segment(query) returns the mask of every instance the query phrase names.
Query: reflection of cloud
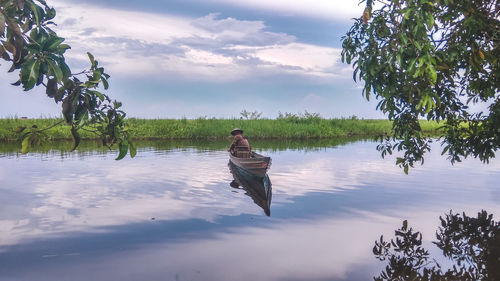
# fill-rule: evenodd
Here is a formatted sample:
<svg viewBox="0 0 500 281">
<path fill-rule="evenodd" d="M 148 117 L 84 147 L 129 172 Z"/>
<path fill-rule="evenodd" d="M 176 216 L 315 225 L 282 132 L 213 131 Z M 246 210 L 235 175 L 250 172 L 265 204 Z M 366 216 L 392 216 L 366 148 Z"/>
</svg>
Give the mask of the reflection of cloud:
<svg viewBox="0 0 500 281">
<path fill-rule="evenodd" d="M 168 244 L 157 244 L 127 254 L 125 258 L 116 259 L 107 257 L 101 262 L 114 261 L 106 268 L 130 268 L 124 265 L 147 264 L 146 269 L 141 266 L 142 270 L 150 272 L 174 272 L 186 280 L 199 279 L 201 274 L 203 280 L 335 280 L 345 278 L 352 266 L 372 261 L 371 247 L 374 239 L 395 220 L 384 221 L 371 217 L 344 218 L 309 221 L 295 221 L 283 222 L 269 228 L 242 227 L 217 234 L 214 238 L 191 240 L 186 243 Z M 119 278 L 126 278 L 125 274 Z"/>
<path fill-rule="evenodd" d="M 43 173 L 33 173 L 27 164 L 24 169 L 32 175 L 29 185 L 21 178 L 7 177 L 15 167 L 2 167 L 1 171 L 8 171 L 0 180 L 9 187 L 24 184 L 29 194 L 35 194 L 36 198 L 24 198 L 28 203 L 23 203 L 23 211 L 13 217 L 0 218 L 0 245 L 16 243 L 20 240 L 40 236 L 54 235 L 63 232 L 74 231 L 95 232 L 101 227 L 147 221 L 154 217 L 160 220 L 178 220 L 195 218 L 212 221 L 222 213 L 226 215 L 237 215 L 243 212 L 258 214 L 262 211 L 242 194 L 232 193 L 228 184 L 232 179 L 227 166 L 228 159 L 226 153 L 195 153 L 180 151 L 158 156 L 157 160 L 176 162 L 176 165 L 164 165 L 160 162 L 144 157 L 145 152 L 136 159 L 118 164 L 105 165 L 97 158 L 85 160 L 85 169 L 81 169 L 79 159 L 68 159 L 63 163 L 59 163 L 47 168 Z M 13 203 L 0 206 L 0 213 L 7 215 L 18 209 L 19 205 L 15 197 L 22 195 L 11 194 Z M 112 161 L 114 155 L 110 155 L 107 161 Z M 34 171 L 38 170 L 35 164 Z"/>
<path fill-rule="evenodd" d="M 40 168 L 40 155 L 30 154 L 19 159 L 0 158 L 0 198 L 9 198 L 0 202 L 0 245 L 15 244 L 22 240 L 78 231 L 89 232 L 98 231 L 112 225 L 123 225 L 147 221 L 154 217 L 160 220 L 178 220 L 201 219 L 207 221 L 217 221 L 219 217 L 243 214 L 261 214 L 262 210 L 242 193 L 233 193 L 229 185 L 232 179 L 227 166 L 228 159 L 225 151 L 197 151 L 193 149 L 170 151 L 143 151 L 134 159 L 126 159 L 119 162 L 112 160 L 115 155 L 81 158 L 76 156 L 59 161 L 56 157 L 41 157 L 51 163 Z M 273 207 L 283 208 L 313 193 L 343 193 L 372 205 L 383 201 L 386 197 L 399 199 L 407 205 L 403 210 L 389 209 L 400 202 L 386 202 L 383 213 L 398 214 L 418 214 L 417 209 L 422 206 L 438 215 L 452 208 L 457 211 L 474 209 L 479 203 L 493 213 L 498 206 L 492 206 L 491 191 L 498 181 L 500 161 L 491 161 L 489 165 L 478 165 L 473 159 L 452 166 L 436 152 L 427 157 L 425 167 L 418 167 L 406 175 L 390 160 L 381 159 L 372 142 L 359 142 L 346 147 L 320 148 L 316 151 L 285 151 L 269 152 L 274 161 L 269 174 L 273 187 Z M 354 210 L 371 210 L 369 205 L 347 205 Z M 379 192 L 381 197 L 370 198 L 375 192 Z M 446 206 L 442 207 L 441 202 L 446 202 Z"/>
<path fill-rule="evenodd" d="M 447 200 L 453 200 L 474 189 L 494 186 L 491 181 L 491 173 L 497 173 L 500 169 L 500 161 L 492 162 L 487 165 L 476 163 L 477 159 L 471 159 L 453 166 L 444 157 L 440 156 L 439 147 L 436 143 L 432 146 L 433 153 L 425 156 L 425 166 L 417 166 L 411 170 L 409 175 L 405 175 L 399 167 L 394 164 L 396 155 L 390 156 L 383 160 L 375 149 L 376 143 L 370 142 L 349 144 L 349 149 L 326 148 L 312 153 L 301 151 L 292 151 L 273 155 L 273 166 L 269 173 L 272 180 L 275 193 L 281 193 L 281 199 L 303 196 L 311 192 L 339 192 L 349 189 L 358 189 L 374 187 L 383 187 L 402 192 L 409 187 L 417 188 L 421 194 L 427 194 L 435 192 L 445 192 L 448 188 L 457 187 L 453 194 L 448 196 Z M 470 173 L 477 173 L 474 183 L 469 183 Z M 456 186 L 458 182 L 462 183 L 460 187 Z"/>
<path fill-rule="evenodd" d="M 86 52 L 90 51 L 103 61 L 105 66 L 113 73 L 121 73 L 132 75 L 161 77 L 180 76 L 190 79 L 203 79 L 228 81 L 239 80 L 254 77 L 267 77 L 271 75 L 297 75 L 306 77 L 331 78 L 341 72 L 338 49 L 298 43 L 295 37 L 287 34 L 267 31 L 264 22 L 241 20 L 233 18 L 218 18 L 218 14 L 212 14 L 199 18 L 192 18 L 99 8 L 83 4 L 68 6 L 64 3 L 56 2 L 56 7 L 60 12 L 56 20 L 65 23 L 57 27 L 59 34 L 67 39 L 73 49 L 68 52 L 68 57 L 78 62 L 80 68 L 86 65 Z"/>
<path fill-rule="evenodd" d="M 264 227 L 255 226 L 225 227 L 210 233 L 204 233 L 184 239 L 163 240 L 153 243 L 143 241 L 120 251 L 109 251 L 104 255 L 87 255 L 85 249 L 77 262 L 61 265 L 55 262 L 33 270 L 25 270 L 22 276 L 29 280 L 38 274 L 48 279 L 54 276 L 61 276 L 61 272 L 70 272 L 75 276 L 83 276 L 87 279 L 136 280 L 138 276 L 146 280 L 163 280 L 168 278 L 183 280 L 315 280 L 367 280 L 378 273 L 386 262 L 376 261 L 371 250 L 374 242 L 383 234 L 386 240 L 394 236 L 394 230 L 401 226 L 402 217 L 409 219 L 409 225 L 417 231 L 423 231 L 424 246 L 431 251 L 431 256 L 441 263 L 439 251 L 428 241 L 435 240 L 435 230 L 439 225 L 438 214 L 434 212 L 420 212 L 414 209 L 388 215 L 366 212 L 358 212 L 334 218 L 318 218 L 314 220 L 302 220 L 272 221 Z"/>
</svg>

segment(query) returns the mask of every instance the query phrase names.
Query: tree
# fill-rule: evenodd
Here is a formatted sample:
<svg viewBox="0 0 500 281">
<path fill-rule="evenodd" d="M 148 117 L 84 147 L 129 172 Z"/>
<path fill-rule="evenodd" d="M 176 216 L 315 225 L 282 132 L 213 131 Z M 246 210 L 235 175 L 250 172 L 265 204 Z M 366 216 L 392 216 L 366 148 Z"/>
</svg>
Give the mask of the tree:
<svg viewBox="0 0 500 281">
<path fill-rule="evenodd" d="M 395 162 L 406 171 L 417 162 L 423 163 L 425 153 L 429 151 L 431 139 L 424 135 L 419 124 L 420 117 L 442 123 L 441 132 L 442 154 L 447 154 L 452 163 L 470 156 L 477 157 L 485 163 L 494 156 L 500 145 L 500 49 L 500 6 L 497 0 L 439 0 L 435 1 L 421 0 L 367 0 L 363 15 L 355 20 L 354 24 L 343 38 L 342 61 L 353 65 L 353 79 L 364 81 L 363 95 L 368 100 L 373 93 L 378 101 L 377 109 L 385 113 L 393 123 L 392 132 L 378 147 L 383 156 L 396 149 L 405 153 Z"/>
<path fill-rule="evenodd" d="M 73 150 L 77 148 L 80 142 L 79 130 L 86 130 L 96 134 L 101 140 L 104 145 L 110 148 L 117 143 L 119 147 L 119 154 L 116 160 L 123 159 L 129 150 L 131 157 L 135 157 L 136 151 L 135 144 L 132 140 L 124 122 L 125 114 L 120 108 L 122 104 L 116 101 L 112 101 L 110 97 L 100 92 L 100 88 L 108 89 L 108 82 L 109 76 L 89 52 L 88 56 L 90 61 L 90 68 L 74 75 L 66 63 L 64 55 L 70 46 L 63 43 L 65 39 L 58 36 L 50 27 L 56 24 L 52 21 L 56 15 L 55 9 L 48 6 L 45 0 L 0 0 L 0 57 L 5 61 L 11 62 L 10 72 L 19 71 L 19 80 L 12 85 L 21 86 L 26 92 L 37 86 L 44 85 L 48 97 L 61 104 L 64 120 L 54 125 L 65 122 L 70 128 L 73 138 Z M 52 127 L 39 129 L 35 125 L 28 130 L 24 127 L 16 129 L 22 136 L 22 152 L 27 153 L 30 147 L 41 142 L 44 136 L 44 131 Z"/>
<path fill-rule="evenodd" d="M 240 112 L 241 118 L 248 120 L 255 120 L 260 118 L 262 114 L 262 112 L 255 111 L 251 112 L 250 112 L 245 109 L 244 109 Z"/>
<path fill-rule="evenodd" d="M 433 242 L 442 252 L 445 257 L 454 262 L 452 267 L 445 269 L 434 259 L 430 259 L 429 251 L 422 246 L 422 234 L 408 226 L 406 219 L 401 228 L 395 231 L 395 238 L 388 242 L 381 236 L 379 240 L 375 242 L 373 252 L 377 259 L 383 261 L 387 260 L 388 264 L 378 277 L 373 280 L 397 280 L 440 281 L 451 280 L 475 281 L 500 280 L 500 223 L 493 220 L 493 216 L 482 210 L 476 217 L 470 217 L 465 214 L 454 214 L 450 211 L 444 218 L 440 217 L 441 225 L 436 233 L 437 241 Z"/>
</svg>

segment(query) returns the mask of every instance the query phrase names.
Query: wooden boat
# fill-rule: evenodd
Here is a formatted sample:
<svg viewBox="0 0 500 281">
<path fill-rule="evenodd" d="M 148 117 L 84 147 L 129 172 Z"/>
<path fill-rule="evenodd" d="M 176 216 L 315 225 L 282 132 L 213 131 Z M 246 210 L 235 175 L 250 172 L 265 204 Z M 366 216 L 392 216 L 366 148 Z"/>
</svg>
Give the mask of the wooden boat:
<svg viewBox="0 0 500 281">
<path fill-rule="evenodd" d="M 255 204 L 261 207 L 264 211 L 267 216 L 270 216 L 270 209 L 272 194 L 272 185 L 270 180 L 267 174 L 263 175 L 265 177 L 257 176 L 237 166 L 231 162 L 229 162 L 228 165 L 232 174 L 234 179 L 231 183 L 231 187 L 236 188 L 243 188 L 248 196 L 251 197 Z"/>
<path fill-rule="evenodd" d="M 234 165 L 251 173 L 258 176 L 263 177 L 266 173 L 270 166 L 271 162 L 271 158 L 262 155 L 251 151 L 250 158 L 244 158 L 236 157 L 230 154 L 230 160 Z"/>
</svg>

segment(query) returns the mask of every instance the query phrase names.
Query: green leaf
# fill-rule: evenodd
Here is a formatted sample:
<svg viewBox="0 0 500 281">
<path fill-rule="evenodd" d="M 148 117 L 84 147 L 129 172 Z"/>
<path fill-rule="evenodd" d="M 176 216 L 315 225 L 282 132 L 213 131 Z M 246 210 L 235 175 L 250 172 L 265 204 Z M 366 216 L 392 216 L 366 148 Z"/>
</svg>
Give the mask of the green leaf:
<svg viewBox="0 0 500 281">
<path fill-rule="evenodd" d="M 35 62 L 35 60 L 33 59 L 28 59 L 23 65 L 20 72 L 20 79 L 23 84 L 28 82 L 26 81 L 28 81 L 31 69 L 33 66 Z"/>
<path fill-rule="evenodd" d="M 449 150 L 450 146 L 449 145 L 445 147 L 442 152 L 441 155 L 443 155 Z"/>
<path fill-rule="evenodd" d="M 432 65 L 428 65 L 427 69 L 428 69 L 431 80 L 431 84 L 434 85 L 436 83 L 437 79 L 437 73 L 435 69 Z"/>
<path fill-rule="evenodd" d="M 128 151 L 128 146 L 129 148 L 128 142 L 125 140 L 124 140 L 120 142 L 118 146 L 119 146 L 119 154 L 117 158 L 114 160 L 119 160 L 123 159 L 126 155 Z"/>
<path fill-rule="evenodd" d="M 407 7 L 404 15 L 404 19 L 406 20 L 409 19 L 412 15 L 412 11 L 413 13 L 412 9 L 408 8 Z"/>
<path fill-rule="evenodd" d="M 25 46 L 26 50 L 27 50 L 33 53 L 39 53 L 41 51 L 40 47 L 41 46 L 35 43 L 31 43 Z"/>
<path fill-rule="evenodd" d="M 51 75 L 56 78 L 57 82 L 61 82 L 63 78 L 63 72 L 59 66 L 53 61 L 49 59 L 48 58 L 47 62 L 50 70 L 49 75 Z"/>
<path fill-rule="evenodd" d="M 407 174 L 408 174 L 409 166 L 408 165 L 404 165 L 404 173 Z"/>
<path fill-rule="evenodd" d="M 423 47 L 418 41 L 414 41 L 414 44 L 419 51 L 421 51 Z"/>
<path fill-rule="evenodd" d="M 104 101 L 104 99 L 105 99 L 103 94 L 97 91 L 93 90 L 87 90 L 87 92 L 96 96 L 102 101 Z"/>
<path fill-rule="evenodd" d="M 21 153 L 24 154 L 28 153 L 30 146 L 30 135 L 29 135 L 25 137 L 22 142 L 22 146 Z"/>
<path fill-rule="evenodd" d="M 407 70 L 407 72 L 412 73 L 414 69 L 416 64 L 417 58 L 414 58 L 410 60 Z"/>
<path fill-rule="evenodd" d="M 46 20 L 49 20 L 53 19 L 56 15 L 56 10 L 53 8 L 46 8 Z"/>
<path fill-rule="evenodd" d="M 71 47 L 67 44 L 60 44 L 57 48 L 58 53 L 63 54 L 67 49 L 71 49 Z"/>
<path fill-rule="evenodd" d="M 75 112 L 74 117 L 75 121 L 79 121 L 80 125 L 82 122 L 82 121 L 86 119 L 88 112 L 85 106 L 79 105 L 78 106 Z"/>
<path fill-rule="evenodd" d="M 106 79 L 102 79 L 102 82 L 105 90 L 107 90 L 109 88 L 109 84 L 107 80 Z"/>
<path fill-rule="evenodd" d="M 59 66 L 62 71 L 63 75 L 63 81 L 66 81 L 71 75 L 71 71 L 67 64 L 66 63 L 64 59 L 65 58 L 59 58 L 56 60 Z"/>
<path fill-rule="evenodd" d="M 42 20 L 44 12 L 43 12 L 42 8 L 30 1 L 28 3 L 35 17 L 36 23 L 39 27 L 40 23 L 41 19 Z"/>
<path fill-rule="evenodd" d="M 38 60 L 32 60 L 21 70 L 25 72 L 21 74 L 22 78 L 23 87 L 25 91 L 27 91 L 33 88 L 38 80 L 39 76 L 40 61 Z"/>
<path fill-rule="evenodd" d="M 129 147 L 130 157 L 133 158 L 135 157 L 137 153 L 137 149 L 136 144 L 134 141 L 129 140 Z"/>
<path fill-rule="evenodd" d="M 45 43 L 44 49 L 47 51 L 51 52 L 55 51 L 58 47 L 65 39 L 60 37 L 55 36 L 53 37 L 52 37 L 48 40 Z"/>
<path fill-rule="evenodd" d="M 406 45 L 408 41 L 408 38 L 406 34 L 402 33 L 400 33 L 400 38 L 404 46 L 405 45 Z"/>
<path fill-rule="evenodd" d="M 432 29 L 434 24 L 435 20 L 432 14 L 429 14 L 426 20 L 426 24 L 427 24 L 429 30 Z"/>
<path fill-rule="evenodd" d="M 92 81 L 99 81 L 101 77 L 103 70 L 104 69 L 101 68 L 97 69 L 93 72 Z"/>
<path fill-rule="evenodd" d="M 91 62 L 92 67 L 95 67 L 95 59 L 93 55 L 89 52 L 87 52 L 89 58 Z"/>
</svg>

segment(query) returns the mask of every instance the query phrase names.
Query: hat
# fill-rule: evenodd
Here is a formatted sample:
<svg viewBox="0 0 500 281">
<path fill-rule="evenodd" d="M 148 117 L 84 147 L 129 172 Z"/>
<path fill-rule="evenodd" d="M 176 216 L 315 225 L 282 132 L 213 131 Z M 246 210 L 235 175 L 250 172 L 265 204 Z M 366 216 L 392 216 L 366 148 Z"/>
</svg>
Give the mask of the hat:
<svg viewBox="0 0 500 281">
<path fill-rule="evenodd" d="M 244 131 L 238 128 L 234 128 L 231 132 L 231 135 L 236 135 L 238 131 L 239 132 L 242 134 L 243 132 Z"/>
</svg>

